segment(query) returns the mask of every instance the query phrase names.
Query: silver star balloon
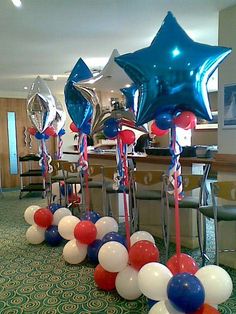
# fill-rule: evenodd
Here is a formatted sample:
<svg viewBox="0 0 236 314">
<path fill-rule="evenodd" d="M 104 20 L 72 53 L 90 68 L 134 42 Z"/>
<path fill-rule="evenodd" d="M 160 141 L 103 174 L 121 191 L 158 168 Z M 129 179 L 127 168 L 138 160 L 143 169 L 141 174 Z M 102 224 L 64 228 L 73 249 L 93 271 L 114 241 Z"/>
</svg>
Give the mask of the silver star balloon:
<svg viewBox="0 0 236 314">
<path fill-rule="evenodd" d="M 30 89 L 27 100 L 27 114 L 33 125 L 38 131 L 38 132 L 43 133 L 46 129 L 52 123 L 56 116 L 56 107 L 55 100 L 49 88 L 39 75 L 33 83 Z"/>
<path fill-rule="evenodd" d="M 55 97 L 54 96 L 56 107 L 56 116 L 52 124 L 53 128 L 54 127 L 56 134 L 58 134 L 60 130 L 64 127 L 66 119 L 66 112 L 64 110 L 63 106 L 59 100 Z"/>
</svg>

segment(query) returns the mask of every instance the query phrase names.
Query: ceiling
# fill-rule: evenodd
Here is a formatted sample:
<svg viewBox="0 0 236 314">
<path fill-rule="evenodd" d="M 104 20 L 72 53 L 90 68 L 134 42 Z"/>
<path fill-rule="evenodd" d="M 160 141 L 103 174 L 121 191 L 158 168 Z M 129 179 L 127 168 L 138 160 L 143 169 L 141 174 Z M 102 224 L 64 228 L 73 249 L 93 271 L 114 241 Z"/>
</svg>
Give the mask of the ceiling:
<svg viewBox="0 0 236 314">
<path fill-rule="evenodd" d="M 236 0 L 120 0 L 22 0 L 22 8 L 15 8 L 10 0 L 0 0 L 0 95 L 27 95 L 27 90 L 23 90 L 25 86 L 29 87 L 37 75 L 47 79 L 48 85 L 54 94 L 62 94 L 65 82 L 69 73 L 80 56 L 92 68 L 101 69 L 106 63 L 114 48 L 118 49 L 120 54 L 131 52 L 149 45 L 157 32 L 168 11 L 172 11 L 180 24 L 194 40 L 209 44 L 217 45 L 218 21 L 218 12 L 222 9 L 236 4 Z M 53 82 L 52 75 L 57 75 L 58 79 Z"/>
</svg>

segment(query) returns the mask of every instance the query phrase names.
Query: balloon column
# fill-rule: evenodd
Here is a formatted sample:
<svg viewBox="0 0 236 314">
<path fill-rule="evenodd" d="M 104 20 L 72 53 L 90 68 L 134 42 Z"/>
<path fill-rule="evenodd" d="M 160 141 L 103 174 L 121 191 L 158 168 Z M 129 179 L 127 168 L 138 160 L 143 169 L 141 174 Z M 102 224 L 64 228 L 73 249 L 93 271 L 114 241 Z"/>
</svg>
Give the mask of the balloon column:
<svg viewBox="0 0 236 314">
<path fill-rule="evenodd" d="M 33 125 L 33 127 L 29 129 L 30 134 L 36 136 L 34 137 L 40 141 L 40 154 L 41 156 L 40 163 L 42 170 L 43 175 L 46 176 L 47 172 L 51 172 L 53 170 L 50 164 L 51 160 L 51 156 L 48 154 L 46 145 L 45 140 L 47 140 L 50 135 L 54 135 L 54 129 L 51 125 L 54 120 L 56 116 L 56 107 L 55 100 L 48 87 L 44 81 L 38 76 L 33 83 L 30 89 L 27 100 L 27 114 Z"/>
<path fill-rule="evenodd" d="M 180 127 L 186 130 L 194 128 L 196 124 L 196 116 L 210 121 L 212 117 L 208 97 L 206 83 L 213 72 L 232 50 L 228 48 L 201 44 L 193 41 L 185 32 L 177 22 L 172 13 L 169 11 L 160 29 L 149 47 L 117 57 L 115 61 L 120 65 L 133 81 L 139 90 L 137 121 L 137 126 L 153 120 L 152 131 L 157 134 L 162 135 L 171 130 L 171 139 L 170 148 L 172 159 L 169 171 L 170 193 L 174 194 L 175 204 L 176 254 L 169 263 L 175 274 L 168 285 L 167 293 L 170 300 L 181 313 L 198 311 L 203 305 L 205 294 L 202 283 L 191 273 L 196 271 L 195 262 L 191 257 L 187 257 L 181 253 L 179 207 L 179 200 L 184 197 L 182 189 L 181 170 L 179 159 L 182 148 L 176 139 L 176 127 Z M 154 306 L 150 313 L 180 313 L 174 309 L 170 303 L 164 305 L 163 301 Z M 142 291 L 149 298 L 160 301 L 161 298 L 145 292 L 145 284 Z M 147 272 L 143 278 L 149 274 L 148 266 L 141 269 L 140 274 Z M 149 281 L 148 286 L 152 288 L 154 284 Z M 190 270 L 190 274 L 184 272 Z M 184 287 L 188 287 L 186 291 Z"/>
<path fill-rule="evenodd" d="M 94 104 L 92 96 L 90 97 L 92 92 L 88 89 L 84 90 L 82 85 L 80 89 L 75 86 L 82 80 L 90 79 L 93 75 L 87 66 L 81 58 L 80 58 L 74 67 L 67 81 L 64 91 L 65 96 L 65 100 L 68 112 L 73 122 L 70 126 L 72 131 L 78 133 L 78 145 L 79 159 L 78 163 L 81 170 L 85 174 L 86 188 L 86 196 L 87 198 L 86 203 L 89 209 L 88 177 L 87 168 L 88 170 L 87 149 L 87 136 L 91 131 L 91 122 L 93 111 L 93 106 Z"/>
<path fill-rule="evenodd" d="M 173 193 L 175 198 L 175 219 L 176 241 L 176 249 L 179 272 L 180 270 L 180 259 L 181 253 L 180 232 L 179 209 L 178 200 L 183 198 L 181 174 L 181 167 L 179 161 L 181 151 L 181 147 L 176 139 L 176 126 L 186 129 L 194 128 L 196 121 L 196 116 L 208 120 L 212 119 L 209 103 L 206 84 L 210 76 L 218 66 L 227 56 L 231 51 L 231 49 L 223 47 L 205 45 L 193 41 L 185 32 L 177 22 L 171 12 L 168 13 L 160 29 L 149 47 L 117 57 L 115 60 L 125 71 L 134 82 L 139 90 L 137 121 L 138 126 L 155 119 L 155 124 L 153 127 L 158 132 L 171 129 L 171 138 L 170 149 L 172 157 L 172 161 L 169 171 L 169 180 L 172 185 L 171 193 Z"/>
<path fill-rule="evenodd" d="M 24 216 L 26 222 L 31 225 L 28 229 L 26 233 L 26 237 L 27 241 L 31 244 L 39 244 L 44 241 L 52 246 L 56 246 L 60 244 L 63 239 L 60 235 L 58 231 L 58 225 L 64 216 L 65 217 L 71 216 L 71 211 L 68 209 L 61 206 L 57 204 L 52 204 L 47 208 L 41 208 L 36 205 L 32 205 L 26 208 Z"/>
</svg>

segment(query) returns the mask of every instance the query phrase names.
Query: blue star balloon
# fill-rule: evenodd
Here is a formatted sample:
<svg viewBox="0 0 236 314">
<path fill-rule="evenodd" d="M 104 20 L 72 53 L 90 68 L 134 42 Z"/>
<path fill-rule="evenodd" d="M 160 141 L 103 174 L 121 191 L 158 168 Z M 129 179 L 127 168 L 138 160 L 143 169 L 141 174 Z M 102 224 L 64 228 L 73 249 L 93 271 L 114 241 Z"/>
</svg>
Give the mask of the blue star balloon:
<svg viewBox="0 0 236 314">
<path fill-rule="evenodd" d="M 126 107 L 127 109 L 131 109 L 134 113 L 135 109 L 135 101 L 134 103 L 135 92 L 137 91 L 137 87 L 133 84 L 129 87 L 128 87 L 120 89 L 120 91 L 124 94 L 126 101 Z"/>
<path fill-rule="evenodd" d="M 231 51 L 229 48 L 207 45 L 195 42 L 189 37 L 177 22 L 171 12 L 168 13 L 160 29 L 149 47 L 134 52 L 119 56 L 115 60 L 125 71 L 139 89 L 139 93 L 137 119 L 137 125 L 141 125 L 152 120 L 161 113 L 167 112 L 173 115 L 180 111 L 186 110 L 191 111 L 198 117 L 208 120 L 212 119 L 207 90 L 207 83 L 209 78 L 221 62 Z"/>
<path fill-rule="evenodd" d="M 90 124 L 89 120 L 91 120 L 93 111 L 93 107 L 82 95 L 75 87 L 74 84 L 79 82 L 79 81 L 91 78 L 93 76 L 91 72 L 87 66 L 81 58 L 80 58 L 74 67 L 69 77 L 65 86 L 64 92 L 65 96 L 65 101 L 69 115 L 74 123 L 83 133 L 88 134 L 90 133 Z"/>
</svg>

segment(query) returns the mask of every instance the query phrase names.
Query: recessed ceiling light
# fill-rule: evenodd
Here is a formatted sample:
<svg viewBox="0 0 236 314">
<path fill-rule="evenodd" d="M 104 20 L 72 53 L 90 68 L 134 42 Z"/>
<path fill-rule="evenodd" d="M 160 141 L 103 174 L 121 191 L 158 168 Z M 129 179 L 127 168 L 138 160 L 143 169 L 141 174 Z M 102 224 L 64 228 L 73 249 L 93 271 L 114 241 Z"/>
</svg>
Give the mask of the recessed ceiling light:
<svg viewBox="0 0 236 314">
<path fill-rule="evenodd" d="M 26 86 L 24 86 L 24 90 L 27 90 L 29 88 Z"/>
<path fill-rule="evenodd" d="M 109 91 L 112 93 L 115 91 L 113 90 Z"/>
<path fill-rule="evenodd" d="M 128 88 L 132 86 L 130 84 L 126 84 L 125 87 Z"/>
<path fill-rule="evenodd" d="M 22 4 L 21 0 L 11 0 L 15 7 L 19 8 L 23 5 Z"/>
<path fill-rule="evenodd" d="M 56 75 L 52 75 L 53 80 L 57 80 L 58 78 L 58 76 Z"/>
</svg>

